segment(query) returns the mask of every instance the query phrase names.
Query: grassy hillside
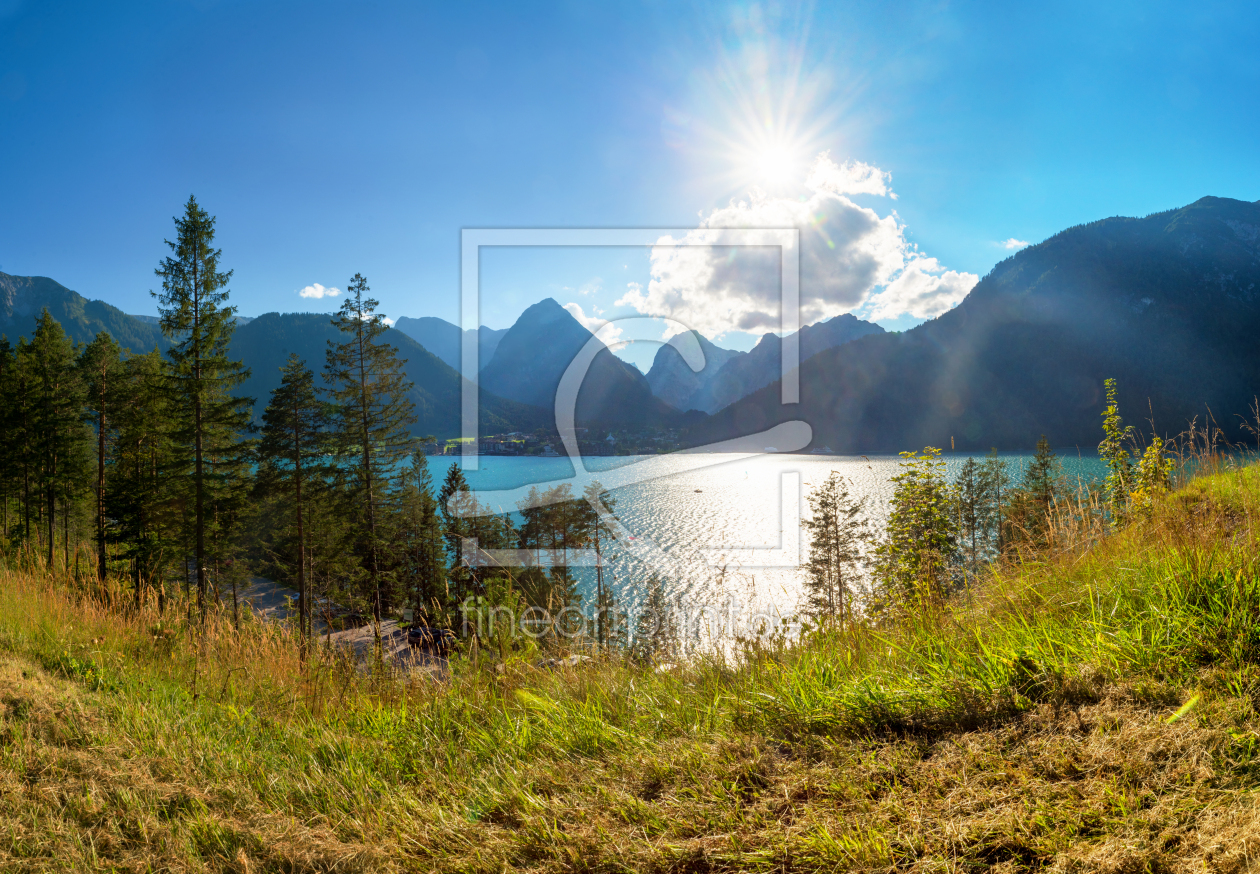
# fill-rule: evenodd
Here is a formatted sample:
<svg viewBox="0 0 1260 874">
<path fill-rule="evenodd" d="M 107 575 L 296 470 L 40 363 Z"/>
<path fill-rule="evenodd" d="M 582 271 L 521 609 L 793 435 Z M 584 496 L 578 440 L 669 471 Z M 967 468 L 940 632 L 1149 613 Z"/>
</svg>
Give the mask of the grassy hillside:
<svg viewBox="0 0 1260 874">
<path fill-rule="evenodd" d="M 837 631 L 793 648 L 754 648 L 740 665 L 710 660 L 658 672 L 613 658 L 571 671 L 459 661 L 449 683 L 361 676 L 320 658 L 303 671 L 289 639 L 276 629 L 213 627 L 199 643 L 179 623 L 161 627 L 153 614 L 115 611 L 34 572 L 4 571 L 0 589 L 0 870 L 677 871 L 1248 871 L 1260 860 L 1260 712 L 1260 470 L 1249 468 L 1197 478 L 1120 535 L 1062 526 L 1051 551 L 1004 568 L 947 611 L 907 627 Z"/>
</svg>

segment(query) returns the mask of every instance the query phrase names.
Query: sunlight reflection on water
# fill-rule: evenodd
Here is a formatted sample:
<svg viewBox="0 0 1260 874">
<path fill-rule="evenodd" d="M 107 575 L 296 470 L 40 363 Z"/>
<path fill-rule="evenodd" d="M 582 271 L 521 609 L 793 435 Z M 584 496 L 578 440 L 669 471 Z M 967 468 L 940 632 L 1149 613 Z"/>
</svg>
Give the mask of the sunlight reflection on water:
<svg viewBox="0 0 1260 874">
<path fill-rule="evenodd" d="M 782 516 L 780 476 L 791 471 L 800 474 L 800 513 L 808 514 L 807 493 L 834 469 L 851 482 L 851 493 L 866 497 L 868 514 L 877 527 L 882 527 L 898 456 L 829 456 L 794 454 L 768 454 L 748 458 L 714 454 L 702 457 L 709 466 L 687 470 L 696 462 L 676 455 L 585 458 L 589 470 L 606 472 L 605 483 L 616 479 L 616 469 L 632 463 L 648 461 L 654 478 L 611 490 L 617 501 L 615 514 L 636 541 L 643 540 L 660 548 L 649 561 L 660 566 L 671 600 L 694 609 L 727 603 L 732 595 L 747 610 L 790 614 L 797 609 L 801 593 L 802 570 L 789 567 L 714 566 L 703 550 L 719 547 L 778 547 Z M 572 475 L 574 469 L 567 458 L 487 456 L 480 459 L 481 469 L 465 473 L 472 488 L 481 491 L 516 488 Z M 623 543 L 610 559 L 613 588 L 621 607 L 633 615 L 645 579 L 653 570 L 632 554 L 637 544 Z M 1081 456 L 1062 452 L 1063 472 L 1073 484 L 1103 477 L 1106 469 L 1097 455 Z M 1018 482 L 1031 453 L 1000 453 L 1014 482 Z M 967 458 L 966 454 L 947 454 L 947 472 L 952 479 Z M 586 601 L 593 590 L 593 570 L 579 573 Z M 807 557 L 808 540 L 801 540 L 801 561 Z"/>
</svg>

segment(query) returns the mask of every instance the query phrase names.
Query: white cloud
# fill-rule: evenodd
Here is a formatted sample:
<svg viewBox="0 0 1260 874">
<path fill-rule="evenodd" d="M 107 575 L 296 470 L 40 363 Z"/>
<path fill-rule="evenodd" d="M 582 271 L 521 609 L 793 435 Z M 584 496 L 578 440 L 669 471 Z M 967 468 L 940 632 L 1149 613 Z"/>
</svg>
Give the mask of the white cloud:
<svg viewBox="0 0 1260 874">
<path fill-rule="evenodd" d="M 608 322 L 598 317 L 601 311 L 596 307 L 592 307 L 592 316 L 587 316 L 584 312 L 582 306 L 577 303 L 568 303 L 563 306 L 573 317 L 593 334 L 597 332 Z M 615 349 L 622 334 L 621 328 L 614 325 L 606 330 L 602 336 L 606 345 Z"/>
<path fill-rule="evenodd" d="M 917 318 L 933 318 L 951 309 L 963 300 L 980 278 L 975 274 L 944 270 L 936 259 L 915 255 L 906 265 L 897 278 L 872 299 L 873 307 L 868 317 L 874 320 L 888 319 L 907 314 Z"/>
<path fill-rule="evenodd" d="M 819 155 L 811 169 L 805 184 L 810 190 L 838 195 L 869 194 L 897 199 L 897 195 L 890 190 L 891 175 L 873 166 L 860 162 L 849 161 L 838 165 L 831 160 L 829 151 Z"/>
<path fill-rule="evenodd" d="M 335 297 L 341 294 L 340 290 L 336 288 L 327 288 L 317 283 L 302 288 L 298 293 L 302 298 L 315 299 L 322 299 L 328 297 Z"/>
<path fill-rule="evenodd" d="M 1020 240 L 1013 237 L 999 244 L 999 245 L 1008 250 L 1016 250 L 1024 248 L 1030 245 L 1029 242 Z"/>
<path fill-rule="evenodd" d="M 807 177 L 808 198 L 771 197 L 755 190 L 749 198 L 715 210 L 700 221 L 700 228 L 680 241 L 704 239 L 704 230 L 716 228 L 797 228 L 800 232 L 800 317 L 805 325 L 871 304 L 879 318 L 942 312 L 957 304 L 979 277 L 945 270 L 908 242 L 896 212 L 881 217 L 875 210 L 853 203 L 848 194 L 870 194 L 893 197 L 889 173 L 859 162 L 836 164 L 826 152 L 817 157 Z M 646 290 L 632 282 L 616 305 L 632 307 L 644 315 L 672 318 L 712 337 L 730 330 L 756 332 L 780 329 L 780 261 L 778 248 L 668 245 L 674 241 L 666 237 L 651 251 L 651 279 Z"/>
</svg>

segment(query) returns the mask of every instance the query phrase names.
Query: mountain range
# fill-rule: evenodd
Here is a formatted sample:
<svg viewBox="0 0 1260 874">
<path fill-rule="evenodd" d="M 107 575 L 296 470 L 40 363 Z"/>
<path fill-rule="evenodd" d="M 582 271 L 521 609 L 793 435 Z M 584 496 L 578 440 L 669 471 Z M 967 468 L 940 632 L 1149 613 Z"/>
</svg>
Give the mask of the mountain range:
<svg viewBox="0 0 1260 874">
<path fill-rule="evenodd" d="M 647 378 L 653 392 L 679 410 L 699 410 L 712 414 L 781 377 L 781 351 L 783 340 L 776 334 L 766 333 L 748 353 L 721 349 L 696 332 L 705 358 L 705 367 L 699 372 L 692 372 L 673 345 L 663 345 L 657 352 Z M 849 313 L 802 328 L 797 334 L 799 343 L 799 360 L 803 361 L 821 352 L 869 334 L 884 332 L 880 326 L 858 319 Z"/>
<path fill-rule="evenodd" d="M 491 329 L 482 325 L 476 333 L 471 329 L 463 331 L 458 327 L 442 319 L 434 317 L 413 318 L 404 316 L 398 318 L 392 327 L 407 335 L 455 370 L 461 369 L 462 342 L 465 336 L 476 334 L 479 341 L 479 366 L 484 367 L 492 358 L 502 337 L 507 333 L 507 329 Z"/>
<path fill-rule="evenodd" d="M 1210 418 L 1234 441 L 1249 438 L 1239 418 L 1249 412 L 1260 389 L 1260 204 L 1208 196 L 1186 207 L 1141 218 L 1111 218 L 1068 229 L 999 263 L 955 309 L 905 332 L 871 334 L 805 359 L 800 368 L 800 405 L 781 405 L 777 380 L 695 424 L 689 439 L 699 444 L 753 432 L 796 418 L 811 423 L 815 444 L 848 454 L 916 449 L 927 445 L 972 450 L 1029 448 L 1041 433 L 1055 446 L 1093 451 L 1100 438 L 1104 378 L 1117 378 L 1122 412 L 1129 422 L 1167 434 L 1181 433 L 1193 419 L 1201 426 Z"/>
<path fill-rule="evenodd" d="M 951 311 L 906 332 L 889 332 L 847 314 L 800 329 L 800 404 L 780 404 L 780 337 L 767 333 L 749 353 L 726 350 L 697 334 L 707 364 L 696 374 L 672 346 L 661 346 L 647 376 L 603 348 L 593 358 L 576 401 L 579 425 L 680 427 L 694 445 L 742 436 L 797 418 L 810 422 L 816 445 L 844 453 L 888 452 L 931 445 L 969 450 L 1028 448 L 1044 433 L 1053 445 L 1091 450 L 1098 441 L 1103 379 L 1118 378 L 1122 408 L 1130 422 L 1152 422 L 1160 432 L 1173 433 L 1211 417 L 1231 440 L 1246 437 L 1240 421 L 1260 392 L 1260 204 L 1209 196 L 1182 208 L 1141 218 L 1116 217 L 1070 228 L 1001 262 Z M 509 330 L 478 330 L 482 433 L 554 429 L 555 391 L 568 365 L 593 336 L 560 304 L 549 298 L 528 308 Z M 135 353 L 167 347 L 154 317 L 132 317 L 105 302 L 87 299 L 48 278 L 0 275 L 0 332 L 12 338 L 29 333 L 45 307 L 76 342 L 87 342 L 102 329 Z M 402 317 L 386 335 L 404 360 L 419 418 L 415 433 L 457 437 L 463 383 L 457 367 L 465 331 L 440 319 Z M 288 352 L 296 352 L 320 370 L 327 341 L 337 336 L 327 314 L 268 314 L 252 319 L 239 316 L 232 349 L 253 372 L 243 391 L 264 404 Z"/>
</svg>

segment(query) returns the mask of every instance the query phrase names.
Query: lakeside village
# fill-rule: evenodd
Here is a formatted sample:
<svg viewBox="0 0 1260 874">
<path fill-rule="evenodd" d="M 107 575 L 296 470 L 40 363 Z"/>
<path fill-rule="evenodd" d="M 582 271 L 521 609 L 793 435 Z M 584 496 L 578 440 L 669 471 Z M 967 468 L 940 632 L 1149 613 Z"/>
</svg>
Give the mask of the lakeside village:
<svg viewBox="0 0 1260 874">
<path fill-rule="evenodd" d="M 576 428 L 580 452 L 585 456 L 605 456 L 662 454 L 682 449 L 683 432 L 675 429 L 645 428 L 630 430 L 587 429 Z M 566 454 L 557 434 L 542 429 L 529 433 L 517 432 L 479 437 L 479 451 L 480 455 L 558 457 Z M 442 442 L 430 437 L 422 443 L 425 453 L 432 456 L 459 455 L 465 439 L 455 438 Z"/>
</svg>

